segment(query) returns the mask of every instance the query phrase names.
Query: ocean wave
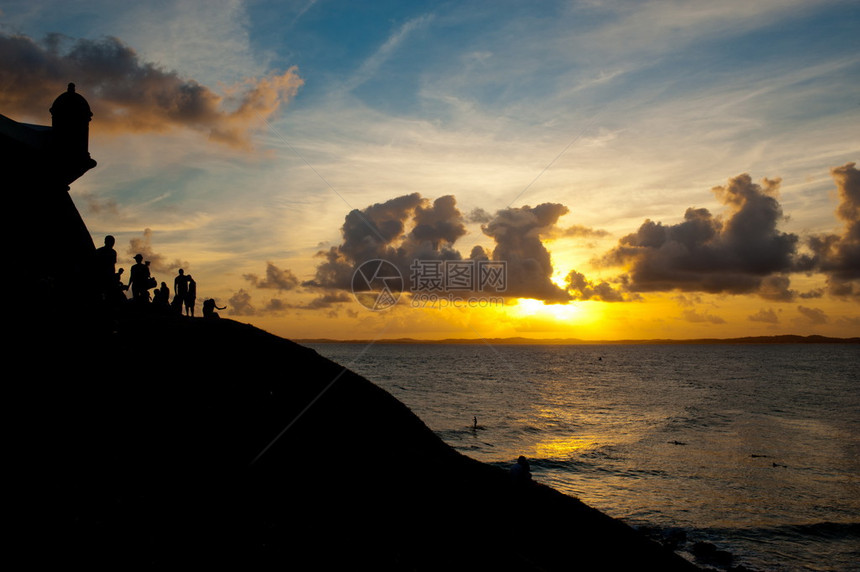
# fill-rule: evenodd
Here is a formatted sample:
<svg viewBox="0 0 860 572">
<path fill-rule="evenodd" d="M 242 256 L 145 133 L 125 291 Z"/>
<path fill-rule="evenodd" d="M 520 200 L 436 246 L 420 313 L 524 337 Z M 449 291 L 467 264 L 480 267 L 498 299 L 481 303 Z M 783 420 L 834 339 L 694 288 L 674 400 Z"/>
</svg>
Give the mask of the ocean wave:
<svg viewBox="0 0 860 572">
<path fill-rule="evenodd" d="M 860 522 L 828 522 L 797 524 L 790 524 L 756 527 L 728 528 L 717 528 L 701 529 L 705 532 L 718 535 L 735 536 L 741 535 L 750 538 L 780 539 L 790 541 L 817 539 L 836 541 L 856 539 L 860 539 Z"/>
</svg>

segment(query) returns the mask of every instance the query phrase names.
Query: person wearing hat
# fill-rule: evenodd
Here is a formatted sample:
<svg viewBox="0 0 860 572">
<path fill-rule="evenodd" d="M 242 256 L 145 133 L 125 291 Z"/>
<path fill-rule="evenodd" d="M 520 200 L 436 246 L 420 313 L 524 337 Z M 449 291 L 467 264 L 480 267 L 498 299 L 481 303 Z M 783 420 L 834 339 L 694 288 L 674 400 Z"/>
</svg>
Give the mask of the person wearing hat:
<svg viewBox="0 0 860 572">
<path fill-rule="evenodd" d="M 149 267 L 143 263 L 143 256 L 139 253 L 134 256 L 135 263 L 131 268 L 130 273 L 129 286 L 132 292 L 132 299 L 139 302 L 147 302 L 149 298 L 148 289 L 148 284 L 150 276 Z"/>
</svg>

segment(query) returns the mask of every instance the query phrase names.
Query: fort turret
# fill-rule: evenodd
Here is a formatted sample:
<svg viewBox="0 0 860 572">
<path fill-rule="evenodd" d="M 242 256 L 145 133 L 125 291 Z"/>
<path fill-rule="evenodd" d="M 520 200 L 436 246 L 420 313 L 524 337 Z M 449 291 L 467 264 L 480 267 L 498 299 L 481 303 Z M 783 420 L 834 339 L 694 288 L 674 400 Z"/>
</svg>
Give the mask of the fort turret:
<svg viewBox="0 0 860 572">
<path fill-rule="evenodd" d="M 82 161 L 91 160 L 88 149 L 89 123 L 93 115 L 85 98 L 76 92 L 74 83 L 69 83 L 66 92 L 58 96 L 49 110 L 52 116 L 52 125 L 54 137 L 54 143 L 56 151 L 68 157 Z"/>
<path fill-rule="evenodd" d="M 87 272 L 95 247 L 89 232 L 69 193 L 69 185 L 97 165 L 88 151 L 89 124 L 93 115 L 87 100 L 76 92 L 74 84 L 69 83 L 67 91 L 56 98 L 49 110 L 52 117 L 52 126 L 22 123 L 0 115 L 0 178 L 7 201 L 7 217 L 21 228 L 26 239 L 26 247 L 17 250 L 11 267 L 24 278 L 20 285 L 31 299 L 38 300 L 37 310 L 44 313 L 70 312 L 69 308 L 84 309 L 89 288 Z"/>
</svg>

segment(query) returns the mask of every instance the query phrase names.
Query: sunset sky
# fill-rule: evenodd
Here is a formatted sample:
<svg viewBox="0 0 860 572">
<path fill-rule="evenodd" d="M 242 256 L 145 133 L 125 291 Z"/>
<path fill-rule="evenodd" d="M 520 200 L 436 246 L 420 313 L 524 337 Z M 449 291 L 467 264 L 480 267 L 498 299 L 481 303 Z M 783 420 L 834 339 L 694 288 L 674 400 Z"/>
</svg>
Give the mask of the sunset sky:
<svg viewBox="0 0 860 572">
<path fill-rule="evenodd" d="M 198 302 L 214 296 L 224 315 L 290 338 L 578 338 L 590 340 L 721 337 L 782 334 L 860 336 L 860 137 L 860 4 L 855 1 L 772 0 L 501 2 L 198 1 L 164 0 L 145 3 L 30 1 L 0 3 L 0 114 L 24 123 L 50 124 L 49 106 L 71 81 L 92 107 L 90 151 L 98 166 L 72 185 L 71 193 L 98 246 L 106 233 L 116 236 L 119 265 L 129 269 L 137 252 L 152 262 L 155 277 L 171 285 L 180 266 L 198 282 Z M 485 307 L 438 307 L 408 293 L 412 261 L 505 261 L 507 289 L 488 303 L 488 291 L 436 290 L 437 296 L 473 298 Z M 389 260 L 402 274 L 408 290 L 392 308 L 369 311 L 352 296 L 353 271 L 365 260 Z"/>
</svg>

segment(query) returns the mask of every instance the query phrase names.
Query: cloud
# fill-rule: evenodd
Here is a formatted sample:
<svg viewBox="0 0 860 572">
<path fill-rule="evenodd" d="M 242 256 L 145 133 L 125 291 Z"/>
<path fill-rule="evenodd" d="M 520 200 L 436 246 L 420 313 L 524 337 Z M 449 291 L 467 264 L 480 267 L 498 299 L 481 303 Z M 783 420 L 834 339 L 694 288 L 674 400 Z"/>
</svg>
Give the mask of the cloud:
<svg viewBox="0 0 860 572">
<path fill-rule="evenodd" d="M 611 235 L 608 231 L 600 229 L 592 229 L 592 228 L 580 225 L 574 225 L 565 229 L 561 232 L 561 236 L 568 237 L 598 238 L 602 238 Z"/>
<path fill-rule="evenodd" d="M 280 291 L 288 291 L 296 288 L 299 284 L 298 278 L 288 269 L 283 270 L 278 268 L 271 262 L 267 262 L 266 274 L 266 278 L 261 280 L 255 273 L 244 274 L 243 278 L 249 281 L 254 287 L 262 289 L 276 289 Z"/>
<path fill-rule="evenodd" d="M 448 195 L 436 199 L 431 206 L 419 204 L 415 207 L 412 232 L 407 236 L 405 248 L 419 255 L 424 251 L 428 251 L 431 255 L 454 243 L 467 232 L 460 212 L 457 208 L 454 196 Z"/>
<path fill-rule="evenodd" d="M 565 279 L 568 291 L 575 300 L 598 300 L 608 302 L 618 302 L 625 301 L 624 295 L 620 292 L 612 288 L 610 284 L 604 281 L 596 284 L 586 279 L 584 275 L 572 269 Z"/>
<path fill-rule="evenodd" d="M 290 306 L 294 308 L 301 309 L 315 310 L 334 307 L 337 304 L 348 302 L 352 302 L 354 298 L 343 292 L 336 293 L 329 293 L 318 297 L 305 304 Z"/>
<path fill-rule="evenodd" d="M 533 298 L 553 302 L 568 302 L 572 296 L 551 281 L 553 270 L 550 254 L 541 241 L 543 236 L 552 234 L 558 219 L 569 210 L 561 204 L 546 203 L 533 207 L 525 206 L 500 210 L 481 228 L 484 234 L 495 241 L 492 252 L 480 245 L 473 247 L 468 257 L 464 257 L 455 247 L 456 242 L 467 233 L 465 226 L 466 219 L 457 207 L 455 197 L 450 195 L 439 197 L 432 202 L 415 192 L 372 205 L 362 210 L 356 209 L 347 214 L 341 229 L 344 242 L 316 255 L 324 260 L 318 265 L 313 279 L 305 282 L 303 286 L 351 290 L 353 273 L 362 263 L 373 260 L 385 260 L 396 266 L 406 281 L 412 277 L 414 260 L 430 261 L 489 260 L 506 262 L 507 276 L 505 295 Z"/>
<path fill-rule="evenodd" d="M 799 297 L 803 299 L 812 299 L 821 298 L 824 296 L 825 290 L 822 288 L 817 288 L 806 292 L 800 293 Z"/>
<path fill-rule="evenodd" d="M 333 246 L 327 251 L 321 251 L 316 254 L 326 261 L 318 265 L 314 280 L 304 283 L 308 286 L 349 290 L 355 269 L 364 262 L 377 259 L 386 260 L 398 267 L 402 274 L 411 262 L 405 252 L 398 250 L 396 246 L 405 238 L 407 221 L 412 218 L 418 206 L 428 204 L 418 193 L 393 198 L 383 203 L 377 203 L 362 210 L 355 209 L 348 213 L 341 228 L 343 242 L 338 246 Z M 431 231 L 426 229 L 425 236 Z"/>
<path fill-rule="evenodd" d="M 712 215 L 706 208 L 688 208 L 681 223 L 672 225 L 646 220 L 636 232 L 620 239 L 619 244 L 599 261 L 603 266 L 622 265 L 627 267 L 627 289 L 637 292 L 666 291 L 675 290 L 699 292 L 741 294 L 756 293 L 768 299 L 790 300 L 794 297 L 785 274 L 808 266 L 808 262 L 797 256 L 798 237 L 793 234 L 780 232 L 776 225 L 784 218 L 777 198 L 780 179 L 763 179 L 760 185 L 753 183 L 749 175 L 743 174 L 729 180 L 727 185 L 714 187 L 713 191 L 729 210 L 727 218 Z"/>
<path fill-rule="evenodd" d="M 292 310 L 331 310 L 341 304 L 355 301 L 352 296 L 344 292 L 329 292 L 314 298 L 307 302 L 295 303 L 278 298 L 273 298 L 266 302 L 262 309 L 258 309 L 251 304 L 251 295 L 247 292 L 241 289 L 229 300 L 235 309 L 232 313 L 242 315 L 280 314 Z M 335 311 L 334 317 L 338 316 Z"/>
<path fill-rule="evenodd" d="M 850 317 L 846 316 L 842 316 L 837 320 L 839 324 L 860 328 L 860 316 Z"/>
<path fill-rule="evenodd" d="M 815 325 L 827 323 L 828 322 L 828 318 L 822 309 L 814 308 L 810 308 L 802 306 L 796 307 L 806 320 Z"/>
<path fill-rule="evenodd" d="M 467 222 L 478 223 L 484 224 L 489 222 L 493 219 L 493 215 L 481 208 L 475 207 L 469 214 L 466 218 Z"/>
<path fill-rule="evenodd" d="M 756 322 L 761 322 L 766 323 L 775 324 L 779 323 L 779 319 L 776 313 L 773 309 L 767 308 L 769 309 L 762 309 L 755 314 L 748 316 L 748 320 Z"/>
<path fill-rule="evenodd" d="M 683 311 L 682 315 L 684 320 L 695 323 L 703 323 L 705 322 L 715 324 L 723 324 L 727 322 L 724 319 L 718 316 L 707 313 L 699 313 L 692 309 L 688 309 Z"/>
<path fill-rule="evenodd" d="M 264 311 L 269 312 L 282 312 L 288 310 L 318 310 L 335 308 L 338 304 L 353 302 L 354 298 L 350 295 L 344 292 L 328 292 L 304 303 L 292 303 L 279 299 L 273 299 L 265 306 Z"/>
<path fill-rule="evenodd" d="M 787 276 L 777 275 L 769 276 L 762 279 L 758 292 L 759 296 L 765 299 L 774 301 L 789 302 L 795 299 L 798 295 L 796 291 L 790 289 L 790 280 Z"/>
<path fill-rule="evenodd" d="M 369 80 L 378 73 L 383 64 L 396 54 L 401 45 L 411 34 L 425 26 L 434 19 L 432 14 L 426 14 L 407 21 L 391 34 L 378 50 L 365 60 L 349 80 L 345 86 L 347 90 L 352 90 Z"/>
<path fill-rule="evenodd" d="M 281 299 L 273 298 L 265 306 L 263 311 L 266 313 L 279 313 L 287 310 L 290 306 Z"/>
<path fill-rule="evenodd" d="M 0 91 L 0 107 L 6 113 L 21 114 L 42 122 L 54 98 L 64 91 L 69 82 L 76 82 L 77 90 L 87 98 L 94 114 L 92 128 L 97 131 L 116 132 L 165 132 L 182 127 L 207 133 L 210 139 L 236 147 L 250 148 L 250 133 L 266 124 L 296 93 L 303 83 L 295 67 L 260 78 L 249 79 L 227 88 L 222 95 L 195 81 L 141 60 L 133 49 L 116 37 L 71 40 L 54 33 L 39 43 L 26 36 L 0 34 L 0 85 L 8 86 Z"/>
<path fill-rule="evenodd" d="M 240 289 L 229 298 L 227 306 L 228 306 L 227 312 L 231 315 L 246 316 L 255 315 L 257 312 L 251 301 L 251 295 L 243 289 Z"/>
<path fill-rule="evenodd" d="M 118 216 L 119 214 L 119 209 L 116 201 L 112 198 L 103 200 L 92 192 L 82 192 L 79 196 L 84 200 L 88 211 L 93 214 L 98 214 L 105 213 Z"/>
<path fill-rule="evenodd" d="M 808 238 L 808 243 L 814 254 L 815 265 L 817 269 L 828 275 L 828 291 L 831 295 L 842 296 L 860 297 L 860 173 L 852 162 L 830 170 L 836 184 L 840 200 L 836 213 L 838 218 L 845 223 L 842 235 L 816 235 Z"/>
<path fill-rule="evenodd" d="M 492 260 L 507 262 L 508 282 L 507 293 L 512 296 L 538 299 L 547 302 L 569 302 L 572 296 L 552 282 L 553 269 L 550 254 L 542 242 L 541 237 L 552 233 L 559 218 L 570 211 L 566 206 L 556 203 L 544 203 L 533 207 L 526 206 L 515 208 L 508 208 L 498 211 L 494 219 L 482 227 L 484 234 L 493 238 L 496 244 L 492 254 Z"/>
<path fill-rule="evenodd" d="M 152 245 L 152 238 L 153 234 L 150 228 L 144 229 L 142 238 L 134 238 L 130 240 L 126 253 L 132 258 L 137 254 L 142 254 L 144 261 L 150 261 L 151 270 L 155 272 L 164 272 L 169 273 L 181 268 L 186 269 L 191 265 L 187 262 L 184 262 L 178 259 L 168 262 L 166 257 L 154 251 Z"/>
</svg>

